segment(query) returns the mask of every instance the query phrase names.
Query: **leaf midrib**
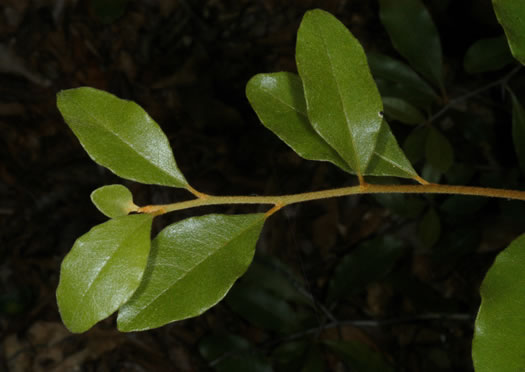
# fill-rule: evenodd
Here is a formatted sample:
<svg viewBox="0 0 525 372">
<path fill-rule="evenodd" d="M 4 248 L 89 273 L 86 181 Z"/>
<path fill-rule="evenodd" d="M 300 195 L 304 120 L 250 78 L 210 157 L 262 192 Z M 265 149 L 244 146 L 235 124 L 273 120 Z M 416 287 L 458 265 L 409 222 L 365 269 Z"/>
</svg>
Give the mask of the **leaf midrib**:
<svg viewBox="0 0 525 372">
<path fill-rule="evenodd" d="M 104 125 L 104 120 L 99 119 L 77 102 L 73 101 L 73 103 L 80 111 L 84 112 L 86 116 L 88 116 L 96 123 L 98 127 L 102 129 L 114 137 L 115 137 L 123 143 L 140 157 L 146 160 L 148 164 L 152 165 L 154 168 L 158 170 L 163 174 L 167 175 L 169 178 L 174 179 L 178 182 L 184 183 L 175 176 L 159 166 L 153 162 L 154 161 L 141 152 L 137 151 L 133 146 L 133 145 L 120 136 L 115 132 L 114 132 Z"/>
<path fill-rule="evenodd" d="M 226 246 L 234 241 L 244 234 L 262 220 L 264 220 L 264 216 L 260 216 L 262 217 L 237 234 L 235 236 L 210 254 L 206 256 L 189 270 L 184 272 L 176 281 L 168 286 L 164 289 L 147 304 L 134 314 L 136 315 L 132 318 L 135 319 L 141 314 L 148 308 L 153 305 L 156 301 L 175 286 L 187 276 L 211 257 L 212 257 L 218 252 L 225 248 Z"/>
<path fill-rule="evenodd" d="M 144 222 L 140 223 L 128 236 L 119 243 L 113 252 L 104 262 L 100 269 L 92 280 L 88 285 L 85 291 L 81 296 L 79 300 L 79 308 L 83 303 L 87 294 L 91 291 L 95 283 L 101 276 L 102 271 L 107 270 L 108 265 L 111 260 L 115 257 L 123 245 L 129 240 L 134 237 L 137 232 L 143 225 L 150 220 L 145 219 Z M 111 241 L 115 241 L 112 238 Z"/>
<path fill-rule="evenodd" d="M 332 57 L 327 46 L 323 31 L 317 22 L 313 22 L 318 30 L 318 33 L 324 47 L 328 60 L 328 64 L 331 72 L 331 76 L 334 81 L 337 88 L 337 93 L 341 106 L 344 116 L 353 152 L 356 159 L 356 167 L 359 168 L 354 170 L 359 174 L 362 175 L 360 161 L 357 154 L 358 154 L 356 144 L 350 128 L 350 122 L 346 108 L 344 104 L 338 79 L 335 79 L 334 67 L 333 66 Z M 353 167 L 349 164 L 350 168 Z M 345 162 L 347 162 L 345 158 Z"/>
</svg>

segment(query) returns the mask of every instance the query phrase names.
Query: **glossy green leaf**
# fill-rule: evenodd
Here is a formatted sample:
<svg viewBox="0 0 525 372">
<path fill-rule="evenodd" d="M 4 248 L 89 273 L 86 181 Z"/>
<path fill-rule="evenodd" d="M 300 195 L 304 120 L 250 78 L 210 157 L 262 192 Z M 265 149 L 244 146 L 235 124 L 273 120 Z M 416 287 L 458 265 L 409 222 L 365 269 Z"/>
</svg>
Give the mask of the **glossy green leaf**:
<svg viewBox="0 0 525 372">
<path fill-rule="evenodd" d="M 182 220 L 163 229 L 153 241 L 150 255 L 143 282 L 129 302 L 120 308 L 117 323 L 120 331 L 134 331 L 150 329 L 175 321 L 199 315 L 220 301 L 230 289 L 236 279 L 244 273 L 252 261 L 257 240 L 265 220 L 265 214 L 233 215 L 217 215 L 213 214 Z"/>
<path fill-rule="evenodd" d="M 271 372 L 272 369 L 270 364 L 264 357 L 254 350 L 247 340 L 239 336 L 222 332 L 210 335 L 201 340 L 199 344 L 199 350 L 202 356 L 210 362 L 214 363 L 214 369 L 219 372 L 243 372 L 247 371 L 254 372 Z"/>
<path fill-rule="evenodd" d="M 511 93 L 513 110 L 512 111 L 512 134 L 514 146 L 518 159 L 520 167 L 525 172 L 525 110 L 515 95 Z"/>
<path fill-rule="evenodd" d="M 296 152 L 302 157 L 312 160 L 328 160 L 347 172 L 354 173 L 339 156 L 314 130 L 308 119 L 305 100 L 300 79 L 297 75 L 289 73 L 275 73 L 273 74 L 260 74 L 251 79 L 247 88 L 247 95 L 251 103 L 264 125 L 276 134 Z M 363 175 L 392 176 L 407 178 L 416 178 L 417 174 L 401 150 L 387 123 L 383 120 L 372 158 Z"/>
<path fill-rule="evenodd" d="M 133 211 L 136 211 L 138 207 L 133 202 L 131 191 L 122 185 L 116 184 L 112 185 L 103 186 L 95 190 L 91 194 L 91 200 L 100 212 L 110 218 L 114 218 L 126 215 Z"/>
<path fill-rule="evenodd" d="M 120 177 L 148 184 L 154 184 L 184 188 L 189 185 L 177 166 L 167 138 L 158 125 L 140 106 L 133 102 L 121 99 L 109 93 L 88 87 L 82 87 L 60 91 L 57 96 L 57 105 L 63 117 L 92 159 L 99 164 L 109 169 Z"/>
<path fill-rule="evenodd" d="M 314 128 L 326 142 L 330 144 L 356 173 L 363 175 L 375 149 L 375 144 L 382 120 L 382 102 L 376 86 L 369 70 L 365 54 L 360 44 L 345 26 L 329 13 L 321 10 L 312 10 L 305 14 L 298 31 L 296 50 L 297 68 L 303 84 L 309 120 Z"/>
<path fill-rule="evenodd" d="M 499 254 L 484 279 L 480 291 L 482 300 L 475 324 L 475 329 L 472 353 L 476 372 L 512 372 L 525 370 L 525 328 L 525 296 L 524 292 L 525 284 L 525 235 L 521 235 Z"/>
<path fill-rule="evenodd" d="M 380 279 L 384 276 L 394 267 L 396 263 L 406 252 L 406 246 L 399 240 L 389 236 L 382 236 L 365 242 L 360 245 L 350 253 L 343 258 L 336 268 L 330 284 L 328 297 L 332 300 L 353 295 L 365 289 L 368 284 Z"/>
<path fill-rule="evenodd" d="M 415 125 L 424 123 L 426 120 L 423 114 L 415 107 L 406 101 L 400 98 L 392 97 L 383 97 L 384 112 L 387 117 L 401 122 L 407 124 Z"/>
<path fill-rule="evenodd" d="M 447 138 L 437 130 L 434 128 L 430 128 L 426 138 L 425 153 L 427 161 L 436 169 L 445 174 L 453 164 L 454 160 L 454 151 L 452 146 Z"/>
<path fill-rule="evenodd" d="M 386 362 L 382 355 L 372 349 L 368 346 L 358 341 L 334 341 L 330 340 L 323 343 L 342 358 L 345 364 L 349 367 L 351 371 L 362 372 L 394 372 L 394 368 L 390 364 Z"/>
<path fill-rule="evenodd" d="M 414 69 L 420 73 L 431 82 L 443 90 L 442 52 L 439 34 L 428 11 L 424 5 L 420 0 L 379 0 L 380 6 L 380 18 L 389 35 L 393 45 L 400 54 L 406 58 Z"/>
<path fill-rule="evenodd" d="M 463 64 L 466 72 L 472 74 L 498 70 L 513 62 L 513 59 L 511 54 L 505 36 L 481 39 L 472 44 L 467 51 L 464 58 Z"/>
<path fill-rule="evenodd" d="M 430 208 L 425 214 L 421 220 L 418 227 L 418 233 L 421 240 L 426 247 L 431 247 L 435 245 L 439 239 L 441 232 L 441 224 L 439 216 L 433 208 Z"/>
<path fill-rule="evenodd" d="M 518 0 L 491 0 L 497 17 L 505 32 L 511 52 L 518 61 L 525 65 L 525 2 Z"/>
<path fill-rule="evenodd" d="M 398 60 L 386 55 L 378 53 L 368 53 L 367 58 L 372 74 L 374 78 L 384 80 L 394 84 L 400 88 L 399 92 L 409 99 L 417 99 L 417 101 L 423 103 L 427 106 L 436 101 L 439 97 L 431 86 L 417 74 L 414 70 L 404 63 Z M 403 98 L 401 95 L 397 97 Z"/>
<path fill-rule="evenodd" d="M 393 176 L 406 178 L 419 179 L 419 177 L 399 146 L 386 121 L 383 120 L 374 151 L 374 155 L 369 163 L 364 175 L 385 176 Z"/>
<path fill-rule="evenodd" d="M 150 249 L 150 233 L 152 221 L 152 215 L 129 215 L 110 220 L 94 227 L 87 233 L 77 239 L 71 250 L 62 262 L 59 283 L 56 294 L 59 309 L 63 322 L 71 332 L 83 332 L 89 329 L 97 322 L 109 316 L 131 297 L 139 285 L 145 269 Z"/>
<path fill-rule="evenodd" d="M 255 75 L 247 84 L 246 91 L 247 98 L 263 124 L 294 150 L 300 156 L 308 160 L 329 161 L 348 173 L 353 171 L 338 154 L 313 128 L 308 119 L 306 112 L 306 106 L 301 79 L 295 74 L 284 72 L 275 73 Z"/>
</svg>

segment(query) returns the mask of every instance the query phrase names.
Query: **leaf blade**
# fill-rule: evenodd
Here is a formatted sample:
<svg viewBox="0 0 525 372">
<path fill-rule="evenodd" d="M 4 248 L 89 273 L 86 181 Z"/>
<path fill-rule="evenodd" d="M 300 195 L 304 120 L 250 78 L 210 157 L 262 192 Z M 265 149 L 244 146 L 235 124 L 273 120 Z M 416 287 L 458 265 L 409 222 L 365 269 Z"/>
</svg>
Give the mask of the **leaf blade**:
<svg viewBox="0 0 525 372">
<path fill-rule="evenodd" d="M 56 294 L 59 310 L 64 323 L 69 330 L 76 333 L 83 332 L 91 328 L 94 324 L 110 315 L 129 299 L 140 283 L 146 264 L 150 246 L 150 231 L 153 218 L 149 215 L 131 215 L 117 218 L 96 226 L 77 240 L 71 250 L 62 262 L 60 279 Z"/>
<path fill-rule="evenodd" d="M 504 67 L 513 61 L 507 42 L 504 36 L 500 36 L 500 37 L 480 39 L 473 43 L 468 49 L 465 55 L 463 63 L 465 71 L 470 74 L 474 74 L 498 70 Z"/>
<path fill-rule="evenodd" d="M 356 174 L 345 162 L 313 128 L 308 118 L 306 110 L 306 103 L 298 74 L 286 73 L 257 74 L 248 84 L 247 94 L 262 123 L 279 137 L 299 155 L 308 160 L 329 161 L 350 173 Z M 417 179 L 418 175 L 404 155 L 390 129 L 387 123 L 383 121 L 380 128 L 372 157 L 363 175 L 388 176 Z M 258 89 L 263 89 L 274 97 L 277 101 L 284 102 L 276 111 L 276 102 L 266 105 L 261 102 L 268 102 L 267 94 L 258 97 Z"/>
<path fill-rule="evenodd" d="M 91 193 L 90 197 L 93 203 L 101 213 L 110 218 L 114 218 L 126 215 L 133 211 L 136 211 L 138 207 L 133 202 L 132 194 L 125 186 L 117 184 L 112 185 L 107 185 L 98 188 Z"/>
<path fill-rule="evenodd" d="M 317 9 L 305 13 L 298 31 L 296 50 L 296 62 L 303 85 L 307 106 L 308 117 L 314 128 L 339 154 L 358 175 L 362 175 L 372 156 L 381 123 L 382 102 L 369 70 L 363 49 L 347 28 L 328 12 Z"/>
<path fill-rule="evenodd" d="M 521 235 L 499 254 L 483 280 L 480 291 L 482 300 L 476 320 L 472 351 L 472 355 L 476 372 L 483 372 L 495 371 L 508 372 L 522 370 L 525 366 L 525 340 L 523 336 L 525 329 L 525 298 L 522 291 L 525 286 L 525 278 L 522 274 L 525 269 L 525 235 Z"/>
<path fill-rule="evenodd" d="M 63 117 L 91 158 L 99 164 L 107 168 L 120 177 L 143 183 L 185 188 L 189 186 L 177 165 L 167 138 L 158 125 L 140 106 L 133 102 L 121 99 L 109 93 L 88 87 L 81 87 L 62 91 L 57 94 L 57 106 Z"/>
<path fill-rule="evenodd" d="M 414 179 L 421 183 L 421 179 L 408 160 L 399 146 L 396 139 L 392 133 L 388 124 L 385 120 L 383 120 L 377 140 L 373 156 L 365 172 L 365 175 L 380 176 L 393 176 Z"/>
<path fill-rule="evenodd" d="M 273 132 L 300 156 L 308 160 L 328 161 L 347 172 L 353 172 L 346 163 L 328 143 L 317 134 L 308 120 L 302 84 L 298 75 L 286 72 L 259 74 L 251 78 L 247 84 L 246 91 L 247 98 L 257 114 L 262 124 Z"/>
<path fill-rule="evenodd" d="M 520 63 L 525 65 L 525 5 L 522 1 L 502 0 L 492 0 L 493 7 L 499 22 L 502 26 L 506 35 L 510 49 L 513 55 Z"/>
<path fill-rule="evenodd" d="M 395 97 L 383 97 L 383 102 L 385 114 L 386 116 L 403 123 L 411 125 L 415 125 L 420 124 L 425 122 L 425 117 L 417 108 L 413 106 L 408 102 L 403 99 Z"/>
<path fill-rule="evenodd" d="M 252 214 L 235 216 L 221 215 L 208 215 L 187 219 L 167 227 L 154 239 L 144 278 L 139 288 L 130 300 L 120 308 L 117 323 L 120 331 L 133 331 L 151 329 L 175 321 L 199 315 L 222 299 L 229 290 L 237 278 L 245 272 L 252 261 L 256 242 L 265 220 L 265 214 Z M 170 296 L 178 299 L 173 302 Z"/>
<path fill-rule="evenodd" d="M 419 72 L 427 79 L 443 90 L 442 52 L 439 34 L 429 13 L 423 3 L 419 0 L 380 0 L 380 19 L 388 33 L 395 49 L 408 60 L 412 67 Z M 426 48 L 425 52 L 421 54 L 421 47 L 423 44 Z"/>
</svg>

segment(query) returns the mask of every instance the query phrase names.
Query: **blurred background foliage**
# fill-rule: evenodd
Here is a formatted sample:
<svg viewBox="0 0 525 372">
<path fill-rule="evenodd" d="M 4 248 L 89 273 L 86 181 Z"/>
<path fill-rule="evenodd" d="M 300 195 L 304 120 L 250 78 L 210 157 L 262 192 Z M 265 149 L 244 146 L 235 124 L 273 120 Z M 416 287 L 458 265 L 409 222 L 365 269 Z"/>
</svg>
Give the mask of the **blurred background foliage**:
<svg viewBox="0 0 525 372">
<path fill-rule="evenodd" d="M 285 194 L 351 185 L 357 181 L 332 165 L 303 160 L 258 122 L 244 95 L 245 84 L 256 72 L 294 71 L 295 35 L 304 11 L 318 6 L 336 15 L 363 44 L 385 104 L 385 114 L 398 140 L 421 175 L 431 182 L 523 189 L 522 121 L 525 115 L 515 114 L 513 132 L 511 91 L 523 103 L 523 73 L 512 58 L 489 0 L 423 1 L 434 27 L 407 22 L 409 34 L 434 41 L 413 46 L 392 43 L 390 26 L 400 15 L 423 10 L 403 8 L 409 2 L 352 0 L 301 1 L 149 0 L 126 1 L 4 0 L 0 6 L 0 315 L 0 369 L 8 371 L 360 371 L 472 371 L 470 352 L 474 318 L 479 304 L 479 285 L 496 254 L 525 229 L 525 206 L 521 202 L 457 196 L 375 195 L 320 201 L 288 207 L 268 221 L 259 242 L 255 262 L 222 303 L 201 316 L 142 333 L 118 334 L 112 317 L 82 335 L 71 335 L 61 324 L 55 301 L 59 264 L 77 237 L 105 219 L 89 201 L 90 191 L 104 184 L 123 183 L 132 190 L 137 204 L 164 203 L 188 198 L 183 191 L 125 182 L 92 162 L 59 116 L 54 98 L 57 90 L 88 85 L 137 101 L 168 134 L 181 170 L 196 188 L 210 194 Z M 155 233 L 168 223 L 196 214 L 264 211 L 264 207 L 222 206 L 174 213 L 154 220 Z M 441 72 L 423 66 L 440 64 Z"/>
</svg>

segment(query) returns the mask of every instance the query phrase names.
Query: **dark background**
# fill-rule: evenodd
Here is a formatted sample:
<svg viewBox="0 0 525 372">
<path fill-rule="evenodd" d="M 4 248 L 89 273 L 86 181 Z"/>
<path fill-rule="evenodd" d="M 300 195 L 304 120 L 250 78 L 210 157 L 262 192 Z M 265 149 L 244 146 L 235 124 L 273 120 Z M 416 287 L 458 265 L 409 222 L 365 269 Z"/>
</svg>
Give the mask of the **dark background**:
<svg viewBox="0 0 525 372">
<path fill-rule="evenodd" d="M 366 328 L 344 323 L 323 329 L 324 313 L 314 305 L 315 324 L 287 334 L 256 325 L 223 302 L 200 317 L 146 332 L 126 334 L 118 333 L 112 317 L 82 335 L 69 334 L 60 321 L 55 299 L 60 263 L 78 237 L 105 219 L 90 202 L 89 193 L 103 184 L 122 183 L 130 188 L 138 205 L 172 202 L 191 198 L 186 192 L 123 181 L 91 161 L 58 113 L 54 96 L 59 90 L 80 86 L 96 87 L 137 102 L 157 121 L 170 139 L 180 169 L 197 190 L 216 195 L 266 195 L 302 192 L 351 185 L 357 181 L 330 165 L 302 160 L 260 124 L 244 95 L 245 84 L 256 72 L 295 71 L 294 48 L 296 31 L 304 11 L 319 7 L 331 12 L 346 24 L 368 51 L 379 51 L 398 58 L 378 18 L 378 4 L 374 1 L 187 0 L 115 1 L 112 7 L 103 1 L 0 0 L 0 371 L 197 371 L 214 369 L 198 350 L 202 340 L 218 332 L 228 332 L 249 340 L 258 356 L 269 359 L 279 371 L 275 350 L 289 337 L 302 338 L 312 343 L 328 339 L 356 340 L 379 352 L 400 371 L 472 371 L 470 356 L 473 322 L 479 303 L 478 288 L 496 253 L 525 229 L 522 203 L 491 200 L 464 204 L 464 198 L 442 210 L 446 197 L 419 197 L 426 207 L 440 210 L 441 234 L 437 246 L 425 248 L 417 238 L 417 225 L 421 215 L 405 217 L 371 197 L 352 197 L 290 206 L 268 221 L 258 244 L 258 258 L 269 255 L 288 265 L 301 282 L 301 289 L 323 304 L 330 279 L 343 256 L 365 240 L 389 233 L 405 241 L 408 251 L 387 276 L 329 308 L 339 321 L 366 319 L 377 322 Z M 512 147 L 508 99 L 498 87 L 446 114 L 438 124 L 454 146 L 468 183 L 520 188 L 523 182 Z M 477 39 L 502 34 L 488 1 L 436 1 L 426 1 L 440 32 L 444 55 L 447 88 L 451 99 L 499 78 L 507 71 L 468 76 L 463 72 L 462 59 L 467 47 Z M 154 230 L 184 217 L 214 212 L 233 213 L 265 211 L 266 207 L 222 207 L 177 212 L 156 220 Z M 325 370 L 349 371 L 340 358 L 320 346 Z M 394 122 L 392 128 L 401 144 L 410 129 Z M 446 184 L 455 179 L 450 175 L 440 181 Z M 424 317 L 436 313 L 439 319 Z"/>
</svg>

